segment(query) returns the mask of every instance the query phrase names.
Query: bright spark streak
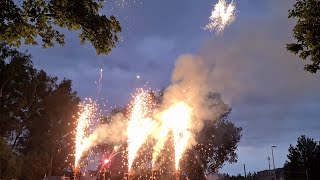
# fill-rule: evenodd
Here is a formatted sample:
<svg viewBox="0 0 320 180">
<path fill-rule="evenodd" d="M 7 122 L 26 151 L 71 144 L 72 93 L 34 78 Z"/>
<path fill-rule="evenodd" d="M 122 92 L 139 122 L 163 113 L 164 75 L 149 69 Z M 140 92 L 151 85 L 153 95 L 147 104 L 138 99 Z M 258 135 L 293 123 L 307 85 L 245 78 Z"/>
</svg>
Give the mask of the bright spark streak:
<svg viewBox="0 0 320 180">
<path fill-rule="evenodd" d="M 126 0 L 117 0 L 117 2 L 116 2 L 118 6 L 119 6 L 124 9 L 127 5 L 128 7 L 128 1 Z"/>
<path fill-rule="evenodd" d="M 175 160 L 175 165 L 177 171 L 179 168 L 179 163 L 188 145 L 189 141 L 191 137 L 191 131 L 190 133 L 191 124 L 192 108 L 185 103 L 183 102 L 178 102 L 177 104 L 170 106 L 167 110 L 163 112 L 162 116 L 162 120 L 165 122 L 170 122 L 170 128 L 173 132 L 174 136 Z"/>
<path fill-rule="evenodd" d="M 151 101 L 150 97 L 146 91 L 140 90 L 136 96 L 132 104 L 132 108 L 127 132 L 128 132 L 128 168 L 129 172 L 130 172 L 134 160 L 136 156 L 138 151 L 143 144 L 147 139 L 153 130 L 155 126 L 155 123 L 150 118 L 146 117 L 150 111 L 151 111 L 149 106 L 150 106 Z"/>
<path fill-rule="evenodd" d="M 103 73 L 103 69 L 100 69 L 99 78 L 97 84 L 97 94 L 99 97 L 101 90 L 102 85 Z"/>
<path fill-rule="evenodd" d="M 110 160 L 109 159 L 105 159 L 104 162 L 104 164 L 107 164 Z"/>
<path fill-rule="evenodd" d="M 88 138 L 87 137 L 86 131 L 89 127 L 90 124 L 95 116 L 95 113 L 97 110 L 96 104 L 89 99 L 89 102 L 81 102 L 79 105 L 80 110 L 78 113 L 79 116 L 77 120 L 76 135 L 75 142 L 76 146 L 75 159 L 75 168 L 79 167 L 78 166 L 79 161 L 82 156 L 83 152 L 90 146 L 90 142 Z"/>
<path fill-rule="evenodd" d="M 168 118 L 166 113 L 162 113 L 160 116 L 160 120 L 162 124 L 161 125 L 159 128 L 159 132 L 155 135 L 157 140 L 157 141 L 154 147 L 153 146 L 152 163 L 152 168 L 154 168 L 156 161 L 157 161 L 160 154 L 161 150 L 163 150 L 166 140 L 167 142 L 169 131 L 170 133 L 170 118 Z"/>
<path fill-rule="evenodd" d="M 232 23 L 235 19 L 235 13 L 236 7 L 234 2 L 233 1 L 229 4 L 227 4 L 226 0 L 218 0 L 218 3 L 214 5 L 214 7 L 209 18 L 209 22 L 204 29 L 207 30 L 212 31 L 216 30 L 217 33 L 222 33 L 226 26 Z"/>
<path fill-rule="evenodd" d="M 157 141 L 153 149 L 152 160 L 152 166 L 153 168 L 159 156 L 161 151 L 164 147 L 166 141 L 168 137 L 169 129 L 167 128 L 162 128 L 160 133 L 161 134 L 157 135 Z"/>
<path fill-rule="evenodd" d="M 103 69 L 100 69 L 100 72 L 99 81 L 100 83 L 102 79 L 102 75 Z"/>
<path fill-rule="evenodd" d="M 138 0 L 116 0 L 116 2 L 115 2 L 117 6 L 121 7 L 120 8 L 124 10 L 125 9 L 130 6 L 130 4 L 134 3 L 135 4 L 139 2 Z M 141 2 L 140 2 L 141 4 L 143 3 Z"/>
</svg>

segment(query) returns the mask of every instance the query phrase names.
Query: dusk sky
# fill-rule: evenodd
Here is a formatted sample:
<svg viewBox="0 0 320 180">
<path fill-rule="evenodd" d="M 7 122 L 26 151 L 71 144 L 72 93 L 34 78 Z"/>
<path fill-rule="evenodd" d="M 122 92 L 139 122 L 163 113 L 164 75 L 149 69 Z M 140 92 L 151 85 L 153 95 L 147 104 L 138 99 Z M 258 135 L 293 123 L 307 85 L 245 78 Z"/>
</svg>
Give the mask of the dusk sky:
<svg viewBox="0 0 320 180">
<path fill-rule="evenodd" d="M 286 44 L 292 42 L 292 27 L 294 22 L 287 19 L 288 10 L 292 5 L 289 0 L 235 0 L 237 7 L 237 14 L 235 22 L 227 27 L 223 34 L 218 35 L 202 29 L 206 24 L 215 0 L 143 0 L 129 1 L 123 10 L 112 1 L 107 2 L 104 13 L 112 14 L 117 17 L 122 26 L 121 40 L 109 55 L 97 56 L 94 49 L 89 43 L 81 47 L 76 32 L 66 32 L 66 44 L 63 48 L 58 45 L 54 48 L 44 49 L 29 46 L 25 47 L 32 54 L 34 65 L 46 71 L 51 75 L 72 80 L 74 89 L 81 98 L 90 97 L 96 98 L 96 83 L 100 69 L 103 69 L 103 79 L 100 97 L 108 100 L 108 106 L 115 105 L 121 106 L 127 104 L 131 99 L 131 95 L 137 87 L 144 87 L 145 82 L 149 82 L 148 86 L 155 90 L 159 90 L 169 85 L 175 61 L 180 55 L 191 54 L 202 56 L 211 61 L 214 66 L 212 76 L 214 86 L 222 94 L 224 99 L 232 108 L 232 114 L 230 120 L 243 128 L 243 135 L 238 148 L 238 164 L 226 164 L 221 171 L 233 174 L 243 173 L 243 164 L 246 164 L 247 171 L 260 171 L 268 168 L 267 156 L 271 156 L 271 145 L 277 146 L 274 152 L 276 168 L 282 167 L 287 157 L 289 144 L 295 144 L 298 137 L 302 134 L 320 140 L 320 110 L 320 82 L 319 75 L 314 75 L 303 71 L 303 62 L 285 50 Z M 137 74 L 143 78 L 137 79 Z"/>
</svg>

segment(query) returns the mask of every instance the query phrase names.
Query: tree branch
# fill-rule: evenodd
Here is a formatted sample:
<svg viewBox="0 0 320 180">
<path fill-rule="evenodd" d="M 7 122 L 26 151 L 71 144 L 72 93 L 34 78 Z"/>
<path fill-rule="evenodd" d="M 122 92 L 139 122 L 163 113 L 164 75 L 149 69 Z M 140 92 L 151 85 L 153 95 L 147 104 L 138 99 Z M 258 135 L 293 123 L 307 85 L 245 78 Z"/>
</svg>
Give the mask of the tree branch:
<svg viewBox="0 0 320 180">
<path fill-rule="evenodd" d="M 2 85 L 0 91 L 0 99 L 2 97 L 4 85 L 8 82 L 8 78 Z"/>
</svg>

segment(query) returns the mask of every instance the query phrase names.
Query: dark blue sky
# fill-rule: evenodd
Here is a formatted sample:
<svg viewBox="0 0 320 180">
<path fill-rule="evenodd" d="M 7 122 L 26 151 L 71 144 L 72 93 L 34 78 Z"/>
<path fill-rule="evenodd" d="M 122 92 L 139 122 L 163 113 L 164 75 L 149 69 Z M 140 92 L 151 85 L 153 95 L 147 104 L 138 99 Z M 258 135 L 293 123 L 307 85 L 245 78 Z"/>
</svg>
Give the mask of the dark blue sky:
<svg viewBox="0 0 320 180">
<path fill-rule="evenodd" d="M 96 87 L 94 82 L 98 79 L 100 67 L 103 69 L 103 78 L 101 96 L 108 100 L 110 105 L 122 105 L 128 103 L 130 99 L 130 95 L 136 87 L 142 87 L 147 80 L 151 88 L 158 89 L 168 86 L 176 58 L 184 53 L 200 55 L 212 60 L 216 67 L 212 75 L 217 88 L 233 109 L 231 120 L 237 124 L 243 127 L 243 136 L 238 150 L 239 160 L 237 164 L 227 165 L 221 170 L 232 174 L 243 173 L 243 164 L 246 164 L 248 171 L 258 171 L 268 168 L 267 156 L 271 156 L 271 146 L 276 145 L 275 155 L 276 167 L 283 166 L 290 143 L 295 143 L 297 139 L 302 133 L 319 140 L 320 121 L 316 120 L 320 114 L 318 110 L 320 97 L 319 93 L 320 87 L 319 75 L 310 75 L 302 70 L 303 66 L 302 62 L 285 50 L 285 44 L 291 41 L 291 29 L 294 22 L 287 20 L 287 11 L 290 6 L 289 1 L 270 0 L 266 1 L 248 0 L 236 0 L 237 8 L 237 17 L 235 22 L 225 30 L 224 34 L 217 36 L 200 28 L 206 25 L 215 0 L 204 0 L 200 1 L 192 0 L 137 0 L 136 4 L 132 2 L 124 9 L 120 9 L 112 3 L 106 4 L 113 6 L 112 11 L 106 6 L 105 13 L 116 15 L 123 26 L 122 40 L 109 56 L 96 56 L 95 51 L 89 43 L 81 47 L 76 33 L 66 33 L 66 46 L 44 49 L 37 47 L 26 47 L 33 56 L 35 66 L 43 69 L 52 75 L 73 80 L 73 87 L 82 98 L 96 96 Z M 137 80 L 135 75 L 140 75 L 143 79 Z"/>
</svg>

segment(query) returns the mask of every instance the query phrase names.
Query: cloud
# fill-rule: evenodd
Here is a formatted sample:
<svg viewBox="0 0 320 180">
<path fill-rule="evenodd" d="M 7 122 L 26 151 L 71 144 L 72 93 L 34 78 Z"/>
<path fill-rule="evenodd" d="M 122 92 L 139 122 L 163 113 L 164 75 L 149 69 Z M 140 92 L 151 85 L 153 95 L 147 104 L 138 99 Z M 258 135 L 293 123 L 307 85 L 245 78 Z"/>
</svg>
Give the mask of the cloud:
<svg viewBox="0 0 320 180">
<path fill-rule="evenodd" d="M 265 154 L 270 154 L 270 145 L 278 145 L 276 164 L 281 168 L 286 159 L 287 150 L 290 143 L 295 143 L 296 139 L 302 134 L 312 137 L 320 138 L 317 134 L 320 124 L 317 120 L 320 115 L 315 109 L 320 105 L 315 99 L 319 99 L 319 74 L 315 75 L 305 72 L 303 69 L 304 62 L 285 50 L 286 43 L 291 42 L 292 26 L 293 22 L 287 19 L 287 11 L 290 6 L 287 2 L 272 1 L 264 5 L 268 11 L 264 16 L 264 19 L 254 19 L 242 20 L 237 27 L 237 31 L 233 31 L 226 36 L 229 36 L 227 41 L 222 37 L 215 38 L 207 42 L 203 47 L 201 53 L 214 67 L 211 75 L 215 77 L 212 82 L 223 95 L 226 101 L 230 103 L 233 109 L 231 120 L 237 124 L 243 127 L 243 137 L 240 144 L 238 152 L 239 156 L 239 163 L 227 166 L 222 170 L 235 173 L 241 172 L 242 164 L 249 164 L 252 171 L 267 169 L 267 165 L 262 165 L 262 159 L 256 159 Z"/>
<path fill-rule="evenodd" d="M 175 47 L 174 40 L 169 38 L 155 37 L 145 37 L 141 43 L 137 46 L 137 51 L 139 54 L 139 55 L 144 57 L 147 59 L 158 59 L 162 58 L 167 54 L 172 53 Z"/>
</svg>

